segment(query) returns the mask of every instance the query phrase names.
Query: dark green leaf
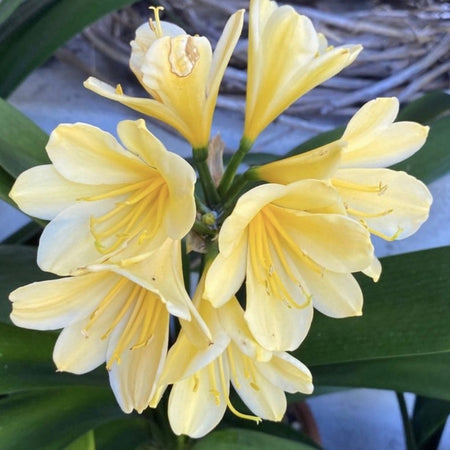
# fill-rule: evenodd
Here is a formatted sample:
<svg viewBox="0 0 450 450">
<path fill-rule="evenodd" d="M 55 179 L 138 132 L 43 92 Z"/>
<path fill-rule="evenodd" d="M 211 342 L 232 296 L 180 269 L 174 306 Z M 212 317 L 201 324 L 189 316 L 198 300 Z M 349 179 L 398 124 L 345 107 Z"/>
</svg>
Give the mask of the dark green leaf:
<svg viewBox="0 0 450 450">
<path fill-rule="evenodd" d="M 286 154 L 286 158 L 292 156 L 317 148 L 334 141 L 340 139 L 343 134 L 345 130 L 345 127 L 339 127 L 332 130 L 327 131 L 316 136 L 302 143 L 294 148 Z"/>
<path fill-rule="evenodd" d="M 91 430 L 78 438 L 70 444 L 63 449 L 65 450 L 96 450 L 95 438 L 94 437 L 94 432 Z"/>
<path fill-rule="evenodd" d="M 421 396 L 418 396 L 415 402 L 412 423 L 414 430 L 416 441 L 419 448 L 424 450 L 438 447 L 439 441 L 445 424 L 450 413 L 450 402 L 448 401 L 429 398 Z"/>
<path fill-rule="evenodd" d="M 415 121 L 423 124 L 427 124 L 438 116 L 450 112 L 450 95 L 442 91 L 434 91 L 428 93 L 416 100 L 410 103 L 400 110 L 397 120 L 400 121 Z"/>
<path fill-rule="evenodd" d="M 0 322 L 5 322 L 10 323 L 9 316 L 11 309 L 11 305 L 8 299 L 10 292 L 15 289 L 26 284 L 47 279 L 56 278 L 55 276 L 49 273 L 43 272 L 36 266 L 36 249 L 32 247 L 7 245 L 0 245 Z"/>
<path fill-rule="evenodd" d="M 90 430 L 109 421 L 122 417 L 123 414 L 117 404 L 109 387 L 73 387 L 67 388 L 56 388 L 40 390 L 8 396 L 0 400 L 0 409 L 2 413 L 0 417 L 0 449 L 5 450 L 13 450 L 31 448 L 51 450 L 59 450 Z"/>
<path fill-rule="evenodd" d="M 52 2 L 44 8 L 39 10 L 0 42 L 0 92 L 0 96 L 6 97 L 24 80 L 29 73 L 48 59 L 57 48 L 87 25 L 111 11 L 131 4 L 134 0 L 60 0 Z"/>
<path fill-rule="evenodd" d="M 380 282 L 376 283 L 365 277 L 360 280 L 365 299 L 363 316 L 338 320 L 316 314 L 312 327 L 305 341 L 295 353 L 300 360 L 310 366 L 422 354 L 446 351 L 450 350 L 450 330 L 447 320 L 450 309 L 448 298 L 450 287 L 450 277 L 448 277 L 448 262 L 450 258 L 450 246 L 401 255 L 382 258 L 383 271 Z"/>
<path fill-rule="evenodd" d="M 416 153 L 413 156 L 402 162 L 393 166 L 392 169 L 397 170 L 402 170 L 418 178 L 424 182 L 428 183 L 446 174 L 450 169 L 450 152 L 448 146 L 450 139 L 450 116 L 446 116 L 438 119 L 430 123 L 430 131 L 425 145 Z"/>
<path fill-rule="evenodd" d="M 12 234 L 1 243 L 1 245 L 24 245 L 31 241 L 36 239 L 42 231 L 42 226 L 35 222 L 29 222 Z"/>
<path fill-rule="evenodd" d="M 214 431 L 194 444 L 193 450 L 262 450 L 311 450 L 316 448 L 305 444 L 284 439 L 264 433 L 242 429 L 235 429 L 231 428 L 226 430 Z"/>
<path fill-rule="evenodd" d="M 17 206 L 8 195 L 14 182 L 14 178 L 10 175 L 3 169 L 0 166 L 0 199 L 4 201 L 17 208 Z"/>
<path fill-rule="evenodd" d="M 32 389 L 78 385 L 89 386 L 108 386 L 106 370 L 102 367 L 93 372 L 79 376 L 63 372 L 57 372 L 52 360 L 52 353 L 56 337 L 55 333 L 23 329 L 10 325 L 0 323 L 0 394 L 7 394 Z"/>
<path fill-rule="evenodd" d="M 142 416 L 138 417 L 132 416 L 109 423 L 99 427 L 95 431 L 96 450 L 124 450 L 122 449 L 132 450 L 140 448 L 151 443 L 151 435 L 148 421 Z"/>
<path fill-rule="evenodd" d="M 0 25 L 4 23 L 14 12 L 22 3 L 26 1 L 27 0 L 8 0 L 0 2 Z"/>
<path fill-rule="evenodd" d="M 46 164 L 50 162 L 45 151 L 45 146 L 48 140 L 47 134 L 34 124 L 34 123 L 6 101 L 0 99 L 0 122 L 2 125 L 2 132 L 0 135 L 0 166 L 15 178 L 22 172 L 31 167 L 42 164 Z"/>
<path fill-rule="evenodd" d="M 448 381 L 448 369 L 450 365 L 450 352 L 433 354 L 391 358 L 383 358 L 366 361 L 359 361 L 346 363 L 323 365 L 311 367 L 314 383 L 318 385 L 379 388 L 407 392 L 414 392 L 429 397 L 450 400 L 450 385 Z"/>
</svg>

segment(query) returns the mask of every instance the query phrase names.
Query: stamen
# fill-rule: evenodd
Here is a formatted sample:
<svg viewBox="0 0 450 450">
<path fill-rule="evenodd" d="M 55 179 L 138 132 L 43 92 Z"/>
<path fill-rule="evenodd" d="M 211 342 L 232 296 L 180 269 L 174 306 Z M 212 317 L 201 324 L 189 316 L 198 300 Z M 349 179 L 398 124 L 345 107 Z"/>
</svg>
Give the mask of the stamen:
<svg viewBox="0 0 450 450">
<path fill-rule="evenodd" d="M 115 90 L 116 93 L 120 95 L 123 95 L 124 94 L 123 91 L 121 84 L 117 84 Z"/>
<path fill-rule="evenodd" d="M 140 189 L 141 187 L 149 184 L 148 180 L 143 181 L 131 184 L 127 184 L 115 189 L 110 190 L 107 192 L 94 196 L 82 197 L 76 199 L 79 201 L 96 201 L 117 196 L 136 190 Z"/>
<path fill-rule="evenodd" d="M 347 209 L 348 214 L 359 217 L 369 218 L 373 218 L 382 217 L 390 214 L 394 211 L 392 208 L 378 213 L 368 213 L 353 209 L 346 206 L 346 211 Z"/>
<path fill-rule="evenodd" d="M 260 417 L 241 413 L 235 409 L 230 400 L 229 396 L 225 395 L 229 387 L 229 385 L 226 380 L 223 365 L 222 356 L 221 354 L 218 358 L 220 376 L 222 389 L 228 407 L 233 414 L 240 418 L 255 421 L 258 425 L 262 420 Z"/>
<path fill-rule="evenodd" d="M 236 389 L 240 389 L 240 384 L 237 375 L 235 363 L 233 354 L 231 350 L 230 346 L 228 346 L 226 351 L 227 353 L 232 378 L 233 378 Z"/>
<path fill-rule="evenodd" d="M 389 236 L 385 234 L 371 228 L 366 225 L 367 230 L 372 234 L 377 236 L 387 241 L 395 241 L 398 237 L 404 230 L 403 228 L 399 227 L 398 228 L 396 232 L 391 236 Z"/>
<path fill-rule="evenodd" d="M 150 17 L 149 22 L 150 27 L 155 34 L 156 38 L 159 38 L 163 36 L 163 32 L 161 26 L 159 14 L 159 11 L 163 11 L 164 7 L 160 6 L 154 7 L 156 6 L 150 6 L 149 9 L 153 10 L 154 14 L 154 22 Z"/>
<path fill-rule="evenodd" d="M 213 394 L 215 401 L 215 403 L 218 407 L 220 404 L 220 392 L 217 387 L 217 385 L 215 373 L 215 363 L 211 363 L 207 366 L 208 370 L 209 378 L 211 386 L 212 386 L 209 392 Z"/>
<path fill-rule="evenodd" d="M 331 181 L 334 187 L 345 189 L 354 190 L 365 192 L 374 192 L 379 194 L 379 195 L 383 194 L 386 190 L 388 186 L 387 185 L 383 185 L 381 180 L 378 185 L 365 185 L 361 184 L 353 183 L 339 179 L 334 179 L 334 177 Z"/>
</svg>

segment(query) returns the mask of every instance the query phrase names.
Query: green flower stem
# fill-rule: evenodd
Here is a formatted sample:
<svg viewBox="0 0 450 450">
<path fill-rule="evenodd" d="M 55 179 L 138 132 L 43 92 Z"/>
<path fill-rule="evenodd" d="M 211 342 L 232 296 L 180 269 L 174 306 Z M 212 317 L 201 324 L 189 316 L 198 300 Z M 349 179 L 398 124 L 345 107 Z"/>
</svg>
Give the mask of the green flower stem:
<svg viewBox="0 0 450 450">
<path fill-rule="evenodd" d="M 233 182 L 235 175 L 240 164 L 252 146 L 253 142 L 244 136 L 241 140 L 239 147 L 235 154 L 232 157 L 225 171 L 221 181 L 218 188 L 218 191 L 221 198 L 224 198 L 231 186 Z"/>
<path fill-rule="evenodd" d="M 195 199 L 197 211 L 203 215 L 211 212 L 211 209 L 200 200 L 196 194 Z"/>
<path fill-rule="evenodd" d="M 227 195 L 226 199 L 224 203 L 224 211 L 228 211 L 232 209 L 243 187 L 247 184 L 248 181 L 245 174 L 236 178 L 234 182 L 229 189 Z"/>
<path fill-rule="evenodd" d="M 406 446 L 408 450 L 417 450 L 417 446 L 415 440 L 414 433 L 411 422 L 408 415 L 406 404 L 403 393 L 399 392 L 396 392 L 397 399 L 398 401 L 404 428 Z"/>
<path fill-rule="evenodd" d="M 202 186 L 207 202 L 210 206 L 216 205 L 220 203 L 220 197 L 217 190 L 208 167 L 207 162 L 208 151 L 207 147 L 203 147 L 199 148 L 193 148 L 193 159 L 199 175 L 200 182 Z"/>
</svg>

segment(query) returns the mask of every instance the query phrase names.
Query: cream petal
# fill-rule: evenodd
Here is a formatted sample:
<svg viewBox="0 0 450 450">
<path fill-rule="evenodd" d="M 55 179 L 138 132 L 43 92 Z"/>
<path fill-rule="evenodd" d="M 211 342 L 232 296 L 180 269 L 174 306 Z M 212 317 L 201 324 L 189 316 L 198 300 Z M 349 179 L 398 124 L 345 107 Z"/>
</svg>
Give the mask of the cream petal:
<svg viewBox="0 0 450 450">
<path fill-rule="evenodd" d="M 192 226 L 195 219 L 196 210 L 194 196 L 195 173 L 191 166 L 180 156 L 168 151 L 158 139 L 147 130 L 145 123 L 142 119 L 137 121 L 122 121 L 118 127 L 119 136 L 126 147 L 143 159 L 148 165 L 155 168 L 167 183 L 169 190 L 169 200 L 165 217 L 168 235 L 174 239 L 180 239 L 186 235 Z"/>
<path fill-rule="evenodd" d="M 382 269 L 381 263 L 378 258 L 374 257 L 371 263 L 367 268 L 362 271 L 364 274 L 372 278 L 374 282 L 378 281 L 381 275 Z"/>
<path fill-rule="evenodd" d="M 337 183 L 333 181 L 348 208 L 348 213 L 356 219 L 364 222 L 374 234 L 389 240 L 394 239 L 403 239 L 415 233 L 422 224 L 428 217 L 432 199 L 430 192 L 422 182 L 404 172 L 395 171 L 387 169 L 341 169 L 336 172 L 335 176 Z"/>
<path fill-rule="evenodd" d="M 84 87 L 104 97 L 118 102 L 135 110 L 149 116 L 162 121 L 173 127 L 189 141 L 192 139 L 191 133 L 187 125 L 180 118 L 177 113 L 170 108 L 159 101 L 147 98 L 141 98 L 129 96 L 122 93 L 121 90 L 117 90 L 113 87 L 93 77 L 90 77 L 83 83 Z"/>
<path fill-rule="evenodd" d="M 232 15 L 228 20 L 216 45 L 212 58 L 211 66 L 208 78 L 206 91 L 207 99 L 207 108 L 209 108 L 212 114 L 216 101 L 217 95 L 224 73 L 241 33 L 243 25 L 245 10 L 241 9 Z"/>
<path fill-rule="evenodd" d="M 145 60 L 141 69 L 143 74 L 143 83 L 147 90 L 157 93 L 159 101 L 171 108 L 190 131 L 190 144 L 195 148 L 207 146 L 212 119 L 213 118 L 205 115 L 206 87 L 212 60 L 212 52 L 210 43 L 205 37 L 182 35 L 174 37 L 163 37 L 159 39 L 150 47 L 145 56 Z"/>
<path fill-rule="evenodd" d="M 232 355 L 235 371 L 231 378 L 233 386 L 240 397 L 253 413 L 262 418 L 275 421 L 280 421 L 285 413 L 287 404 L 284 392 L 277 385 L 270 382 L 264 376 L 264 371 L 259 369 L 270 363 L 262 363 L 256 364 L 246 356 L 242 354 L 233 346 Z"/>
<path fill-rule="evenodd" d="M 370 239 L 370 235 L 364 227 L 354 220 L 347 217 L 335 214 L 306 214 L 302 216 L 298 215 L 290 217 L 283 217 L 282 222 L 286 233 L 290 236 L 302 253 L 319 265 L 331 271 L 344 273 L 364 270 L 371 262 L 374 250 Z"/>
<path fill-rule="evenodd" d="M 73 204 L 81 197 L 85 197 L 95 195 L 100 195 L 110 190 L 110 186 L 100 185 L 87 185 L 78 183 L 74 183 L 62 177 L 55 169 L 53 165 L 44 165 L 34 167 L 25 171 L 18 177 L 9 194 L 10 196 L 26 214 L 43 219 L 50 220 L 54 218 L 59 213 Z"/>
<path fill-rule="evenodd" d="M 134 408 L 139 414 L 148 407 L 156 388 L 155 382 L 161 372 L 166 357 L 168 341 L 169 319 L 169 313 L 158 315 L 158 325 L 149 342 L 145 345 L 139 348 L 131 349 L 127 349 L 121 354 L 119 363 L 114 363 L 109 372 L 110 383 L 117 400 L 123 411 L 130 413 Z M 108 348 L 108 357 L 111 357 L 118 340 L 119 336 L 111 336 L 110 346 Z M 121 334 L 123 330 L 117 328 L 113 333 Z M 138 338 L 140 330 L 137 330 L 135 338 Z"/>
<path fill-rule="evenodd" d="M 32 283 L 17 289 L 11 293 L 9 298 L 13 303 L 13 310 L 11 314 L 11 319 L 15 325 L 22 327 L 41 330 L 58 329 L 71 325 L 89 316 L 95 309 L 102 299 L 105 292 L 109 291 L 116 281 L 116 276 L 106 273 L 90 274 L 77 277 L 65 278 Z"/>
<path fill-rule="evenodd" d="M 105 362 L 108 340 L 101 339 L 102 331 L 98 326 L 90 332 L 89 337 L 84 336 L 83 331 L 90 319 L 88 318 L 82 321 L 69 326 L 64 329 L 59 336 L 56 342 L 53 353 L 53 358 L 58 371 L 74 373 L 75 374 L 83 374 L 93 370 Z"/>
<path fill-rule="evenodd" d="M 238 201 L 232 213 L 224 222 L 220 231 L 219 238 L 219 250 L 224 256 L 228 256 L 234 249 L 237 246 L 241 245 L 242 235 L 251 220 L 256 216 L 265 205 L 282 196 L 286 191 L 286 187 L 278 184 L 265 184 L 252 189 L 241 196 Z"/>
<path fill-rule="evenodd" d="M 204 298 L 211 302 L 214 307 L 219 307 L 231 299 L 241 286 L 245 278 L 247 249 L 247 238 L 245 236 L 241 238 L 239 243 L 228 256 L 224 256 L 220 252 L 216 257 L 209 268 L 206 276 L 205 285 Z"/>
<path fill-rule="evenodd" d="M 362 167 L 373 168 L 390 166 L 406 159 L 418 151 L 424 144 L 428 134 L 429 128 L 413 122 L 397 122 L 384 129 L 380 129 L 366 136 L 350 141 L 347 148 L 348 152 L 343 154 L 341 166 L 343 168 Z"/>
<path fill-rule="evenodd" d="M 51 133 L 49 141 L 46 147 L 47 152 L 57 171 L 65 178 L 74 182 L 88 184 L 115 184 L 136 182 L 146 178 L 147 170 L 146 166 L 134 155 L 124 149 L 111 134 L 91 125 L 80 123 L 74 124 L 61 124 Z"/>
<path fill-rule="evenodd" d="M 342 148 L 345 148 L 345 141 L 336 141 L 310 151 L 304 153 L 280 160 L 252 169 L 258 178 L 271 183 L 289 184 L 304 179 L 327 179 L 331 177 L 337 169 L 340 162 Z"/>
<path fill-rule="evenodd" d="M 233 297 L 229 302 L 225 303 L 222 307 L 217 310 L 220 320 L 222 326 L 240 352 L 252 359 L 260 361 L 267 361 L 271 358 L 272 353 L 268 351 L 257 343 L 252 335 L 244 318 L 244 311 L 235 297 Z"/>
<path fill-rule="evenodd" d="M 134 40 L 130 42 L 131 50 L 130 62 L 129 63 L 131 69 L 136 76 L 141 81 L 142 79 L 142 73 L 141 69 L 144 59 L 146 53 L 150 47 L 158 38 L 155 33 L 150 27 L 149 20 L 136 29 L 135 38 Z M 159 22 L 163 36 L 171 36 L 173 37 L 179 35 L 186 34 L 184 30 L 175 24 L 163 21 L 159 21 Z"/>
<path fill-rule="evenodd" d="M 38 249 L 37 262 L 40 268 L 45 271 L 52 272 L 58 275 L 70 275 L 90 264 L 101 262 L 106 257 L 96 250 L 95 241 L 90 231 L 89 223 L 90 217 L 100 215 L 108 211 L 114 204 L 112 199 L 88 204 L 77 204 L 65 210 L 46 226 L 41 236 Z"/>
<path fill-rule="evenodd" d="M 169 397 L 168 410 L 168 416 L 172 429 L 176 435 L 185 434 L 194 438 L 201 438 L 218 425 L 224 414 L 227 406 L 226 399 L 229 394 L 229 388 L 228 375 L 226 386 L 219 387 L 211 383 L 212 379 L 220 380 L 220 372 L 217 363 L 210 363 L 212 364 L 199 371 L 194 375 L 176 383 L 173 387 Z M 222 392 L 224 387 L 227 392 Z M 224 369 L 228 369 L 224 363 Z"/>
<path fill-rule="evenodd" d="M 249 264 L 246 283 L 247 301 L 245 318 L 254 337 L 263 347 L 271 351 L 278 351 L 293 350 L 297 348 L 306 336 L 311 324 L 313 313 L 312 305 L 307 303 L 307 299 L 303 298 L 298 304 L 303 303 L 305 307 L 299 308 L 293 308 L 290 303 L 283 301 L 277 293 L 272 290 L 268 290 L 261 279 L 261 275 L 255 273 L 253 267 Z M 293 281 L 285 277 L 284 284 L 287 291 L 293 285 Z M 295 294 L 291 293 L 293 299 L 300 298 L 302 292 L 296 285 Z M 281 277 L 283 272 L 279 271 Z"/>
<path fill-rule="evenodd" d="M 255 364 L 261 374 L 271 383 L 286 392 L 293 393 L 299 392 L 307 394 L 311 394 L 313 391 L 312 377 L 311 373 L 307 367 L 291 355 L 285 352 L 278 352 L 273 354 L 272 359 L 268 362 L 255 362 Z"/>
</svg>

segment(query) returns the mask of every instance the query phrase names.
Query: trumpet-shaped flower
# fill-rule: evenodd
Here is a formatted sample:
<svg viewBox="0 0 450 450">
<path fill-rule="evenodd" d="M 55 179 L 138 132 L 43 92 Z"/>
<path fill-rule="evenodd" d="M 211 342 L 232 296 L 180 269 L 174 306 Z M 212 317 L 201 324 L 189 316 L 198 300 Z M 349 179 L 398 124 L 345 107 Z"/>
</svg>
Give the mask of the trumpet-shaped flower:
<svg viewBox="0 0 450 450">
<path fill-rule="evenodd" d="M 247 93 L 245 119 L 244 136 L 251 142 L 279 115 L 296 100 L 319 84 L 330 78 L 353 62 L 362 48 L 358 45 L 334 47 L 328 46 L 325 37 L 317 33 L 309 19 L 299 14 L 291 7 L 286 5 L 278 7 L 276 2 L 268 0 L 251 0 L 250 4 Z"/>
<path fill-rule="evenodd" d="M 219 234 L 219 253 L 209 269 L 206 277 L 205 296 L 214 306 L 219 307 L 230 299 L 246 278 L 246 308 L 245 317 L 252 333 L 262 346 L 273 351 L 293 350 L 299 346 L 309 330 L 314 306 L 323 313 L 335 317 L 360 315 L 362 308 L 362 295 L 358 284 L 351 273 L 363 270 L 370 265 L 373 257 L 373 249 L 368 231 L 360 224 L 346 216 L 346 211 L 337 191 L 327 183 L 317 180 L 303 180 L 289 185 L 267 184 L 252 189 L 239 199 L 232 214 L 226 219 Z"/>
<path fill-rule="evenodd" d="M 306 178 L 320 178 L 331 179 L 331 183 L 339 192 L 345 205 L 348 215 L 358 220 L 372 233 L 386 240 L 403 239 L 414 233 L 427 218 L 432 201 L 431 193 L 422 182 L 404 172 L 383 168 L 406 159 L 420 149 L 426 140 L 428 127 L 412 122 L 394 122 L 398 112 L 399 106 L 397 98 L 379 98 L 366 103 L 351 119 L 341 139 L 325 146 L 299 155 L 252 169 L 253 176 L 267 181 L 286 184 Z"/>
<path fill-rule="evenodd" d="M 243 311 L 235 297 L 218 309 L 213 308 L 210 303 L 199 298 L 203 290 L 203 281 L 197 288 L 195 301 L 199 311 L 212 333 L 212 344 L 197 346 L 188 338 L 185 325 L 174 346 L 170 349 L 160 383 L 173 385 L 169 398 L 168 413 L 171 426 L 175 434 L 185 434 L 198 439 L 213 429 L 220 421 L 227 407 L 239 417 L 259 422 L 261 418 L 276 421 L 280 421 L 286 410 L 285 392 L 296 392 L 311 393 L 313 389 L 311 375 L 308 369 L 292 356 L 284 352 L 270 352 L 260 346 L 253 338 L 243 316 Z M 230 381 L 238 395 L 256 416 L 252 416 L 238 412 L 230 401 Z"/>
<path fill-rule="evenodd" d="M 42 234 L 38 254 L 38 263 L 42 269 L 61 275 L 75 274 L 78 268 L 106 260 L 127 246 L 131 245 L 135 256 L 151 251 L 163 243 L 167 238 L 180 239 L 189 231 L 195 219 L 195 203 L 193 194 L 195 179 L 195 173 L 191 166 L 179 156 L 166 150 L 162 143 L 147 130 L 143 120 L 119 122 L 118 133 L 125 147 L 121 146 L 113 136 L 95 127 L 80 123 L 71 125 L 65 124 L 58 126 L 51 135 L 46 150 L 53 164 L 34 167 L 21 174 L 14 185 L 10 194 L 22 210 L 31 215 L 52 220 Z"/>
<path fill-rule="evenodd" d="M 231 16 L 226 25 L 213 55 L 208 39 L 204 37 L 187 35 L 180 27 L 159 20 L 157 7 L 155 10 L 155 22 L 146 23 L 137 30 L 135 39 L 131 44 L 132 49 L 130 67 L 152 99 L 135 97 L 124 95 L 120 86 L 115 89 L 106 83 L 91 77 L 84 83 L 85 87 L 101 95 L 169 124 L 184 136 L 194 148 L 204 148 L 208 144 L 214 109 L 216 104 L 219 87 L 227 65 L 242 30 L 244 10 L 240 10 Z"/>
<path fill-rule="evenodd" d="M 91 371 L 106 361 L 111 385 L 118 402 L 123 410 L 128 413 L 135 409 L 140 412 L 146 408 L 155 390 L 155 381 L 161 372 L 167 351 L 170 312 L 190 320 L 191 302 L 185 291 L 172 286 L 172 292 L 162 289 L 149 290 L 124 276 L 103 267 L 82 275 L 29 284 L 14 291 L 9 295 L 14 307 L 10 317 L 13 323 L 21 327 L 42 330 L 63 329 L 56 342 L 53 355 L 57 370 L 81 374 Z M 170 271 L 171 260 L 154 254 L 155 264 L 146 266 L 151 279 L 160 264 Z M 179 243 L 170 243 L 171 248 L 175 250 Z"/>
</svg>

